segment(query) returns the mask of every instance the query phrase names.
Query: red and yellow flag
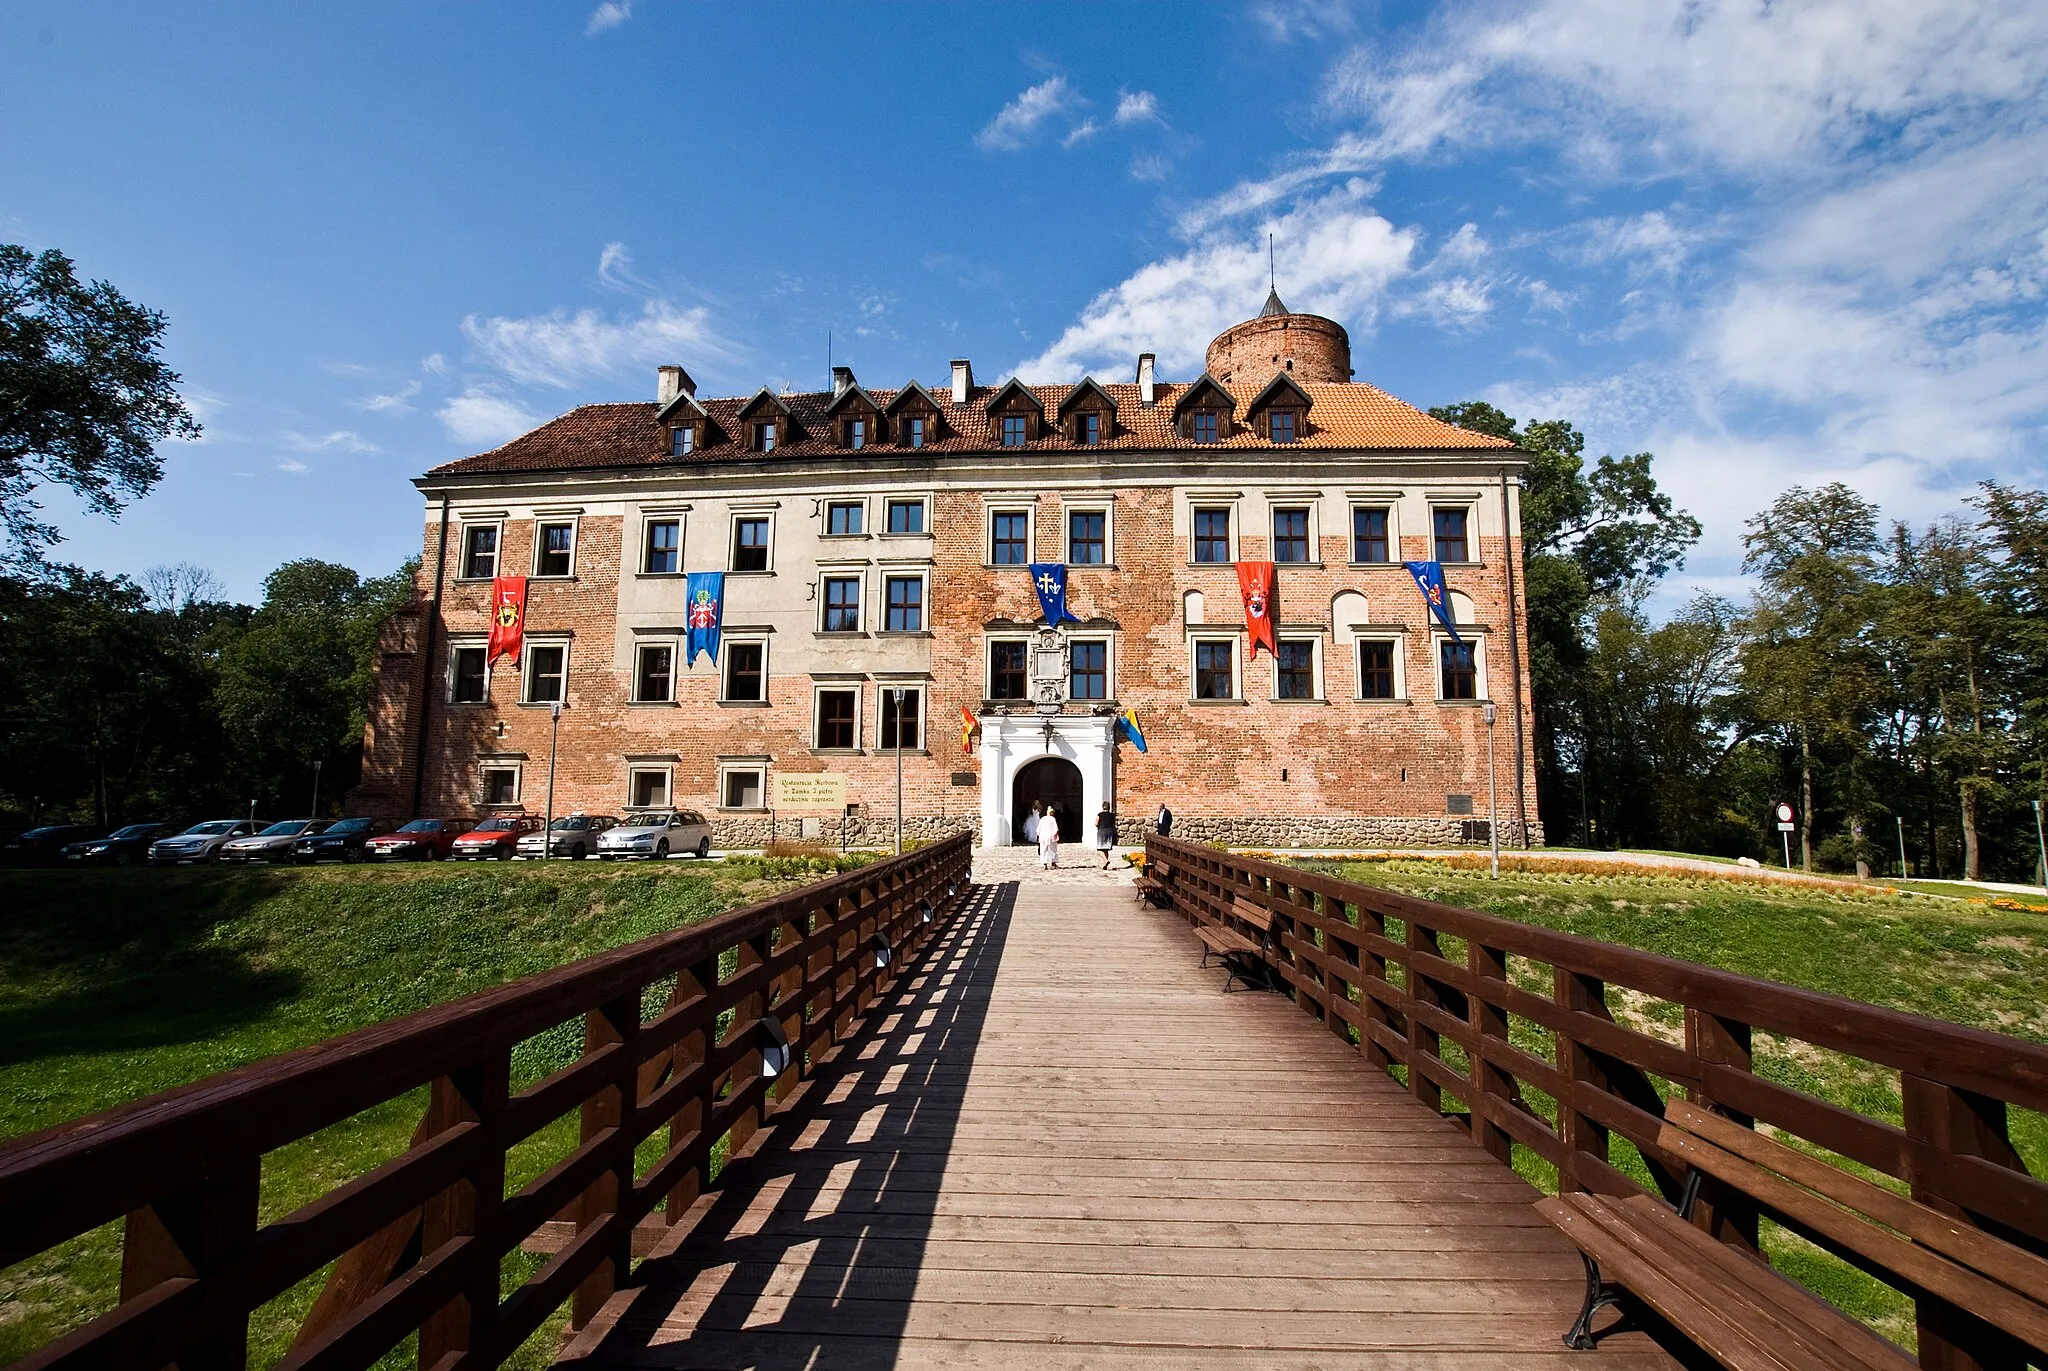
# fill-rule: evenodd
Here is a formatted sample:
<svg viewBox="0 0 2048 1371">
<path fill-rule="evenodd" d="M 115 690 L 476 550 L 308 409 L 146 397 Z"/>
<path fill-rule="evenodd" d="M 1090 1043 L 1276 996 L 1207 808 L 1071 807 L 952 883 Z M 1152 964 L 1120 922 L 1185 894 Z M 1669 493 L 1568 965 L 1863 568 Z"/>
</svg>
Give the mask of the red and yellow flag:
<svg viewBox="0 0 2048 1371">
<path fill-rule="evenodd" d="M 965 706 L 960 706 L 960 712 L 962 725 L 961 746 L 964 753 L 970 750 L 972 734 L 978 726 L 978 722 L 975 717 Z"/>
<path fill-rule="evenodd" d="M 487 669 L 501 656 L 509 656 L 517 660 L 522 647 L 527 577 L 515 576 L 497 576 L 493 581 L 491 623 L 487 651 Z"/>
</svg>

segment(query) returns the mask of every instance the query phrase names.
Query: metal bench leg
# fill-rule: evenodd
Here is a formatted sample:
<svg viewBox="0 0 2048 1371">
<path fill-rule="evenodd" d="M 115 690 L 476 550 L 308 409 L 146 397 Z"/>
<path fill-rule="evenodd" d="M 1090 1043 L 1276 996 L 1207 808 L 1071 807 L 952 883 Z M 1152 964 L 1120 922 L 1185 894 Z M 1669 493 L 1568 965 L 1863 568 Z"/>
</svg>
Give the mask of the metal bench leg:
<svg viewBox="0 0 2048 1371">
<path fill-rule="evenodd" d="M 1575 1350 L 1591 1350 L 1597 1345 L 1591 1330 L 1592 1320 L 1602 1308 L 1619 1307 L 1622 1291 L 1621 1287 L 1606 1283 L 1601 1278 L 1597 1264 L 1592 1258 L 1581 1253 L 1586 1275 L 1586 1288 L 1584 1301 L 1578 1317 L 1563 1338 L 1564 1345 Z"/>
</svg>

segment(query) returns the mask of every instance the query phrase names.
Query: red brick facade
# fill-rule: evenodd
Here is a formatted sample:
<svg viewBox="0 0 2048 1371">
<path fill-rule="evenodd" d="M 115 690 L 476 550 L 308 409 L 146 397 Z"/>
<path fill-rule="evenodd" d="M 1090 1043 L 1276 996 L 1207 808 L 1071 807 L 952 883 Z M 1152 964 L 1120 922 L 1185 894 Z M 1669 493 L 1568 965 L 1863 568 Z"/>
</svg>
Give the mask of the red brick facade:
<svg viewBox="0 0 2048 1371">
<path fill-rule="evenodd" d="M 466 529 L 494 525 L 505 572 L 530 572 L 538 523 L 573 525 L 573 574 L 529 581 L 528 641 L 567 645 L 567 696 L 554 745 L 554 810 L 621 813 L 635 797 L 634 770 L 666 773 L 668 802 L 711 814 L 724 844 L 765 841 L 768 814 L 722 801 L 771 793 L 775 773 L 829 771 L 846 776 L 853 841 L 886 838 L 895 804 L 896 757 L 880 747 L 881 694 L 894 684 L 923 692 L 924 745 L 903 755 L 903 808 L 912 834 L 975 827 L 998 839 L 1022 792 L 1061 767 L 1029 767 L 1037 756 L 1065 756 L 1083 775 L 1088 814 L 1110 799 L 1132 834 L 1165 802 L 1183 834 L 1248 842 L 1345 846 L 1463 840 L 1487 813 L 1487 731 L 1481 700 L 1439 700 L 1437 631 L 1400 559 L 1430 559 L 1435 512 L 1463 512 L 1469 555 L 1444 571 L 1478 643 L 1476 674 L 1498 709 L 1494 771 L 1503 841 L 1521 842 L 1534 814 L 1523 619 L 1509 597 L 1509 568 L 1519 577 L 1518 451 L 1434 422 L 1364 385 L 1312 383 L 1306 430 L 1292 447 L 1263 441 L 1244 412 L 1261 385 L 1233 383 L 1227 431 L 1206 451 L 1171 427 L 1175 388 L 1161 383 L 1148 407 L 1136 386 L 1107 386 L 1117 412 L 1098 452 L 1067 440 L 1053 419 L 1062 388 L 1045 388 L 1046 431 L 1025 448 L 1005 450 L 982 412 L 995 387 L 935 388 L 943 441 L 920 453 L 886 426 L 857 453 L 836 448 L 821 396 L 782 396 L 793 417 L 778 453 L 741 447 L 734 402 L 705 402 L 702 434 L 735 446 L 667 462 L 646 456 L 666 432 L 653 406 L 591 406 L 502 449 L 428 473 L 421 613 L 396 618 L 386 630 L 358 803 L 388 813 L 478 813 L 487 768 L 517 773 L 511 805 L 536 814 L 547 806 L 551 709 L 522 702 L 518 667 L 499 662 L 485 702 L 453 702 L 451 654 L 487 633 L 489 580 L 463 577 Z M 1023 566 L 991 566 L 991 512 L 1029 514 L 1031 561 L 1067 562 L 1068 512 L 1102 511 L 1108 564 L 1070 567 L 1066 643 L 1105 643 L 1106 699 L 1070 700 L 1050 724 L 1027 702 L 990 699 L 990 640 L 1030 640 L 1040 611 Z M 646 573 L 643 552 L 651 519 L 679 524 L 682 571 L 727 568 L 736 518 L 770 519 L 771 571 L 727 576 L 726 642 L 764 643 L 769 683 L 764 703 L 724 701 L 721 671 L 705 661 L 676 671 L 673 701 L 634 702 L 636 650 L 680 639 L 682 578 Z M 1309 517 L 1311 560 L 1276 568 L 1279 636 L 1313 659 L 1306 699 L 1281 699 L 1270 654 L 1245 661 L 1243 610 L 1233 565 L 1195 561 L 1196 511 L 1226 512 L 1235 560 L 1271 558 L 1275 518 Z M 1232 639 L 1234 699 L 1195 700 L 1194 641 Z M 1362 699 L 1357 640 L 1392 643 L 1403 688 L 1395 699 Z M 926 623 L 916 633 L 881 633 L 889 577 L 922 578 Z M 823 691 L 852 691 L 858 708 L 853 750 L 818 747 Z M 824 633 L 819 605 L 829 576 L 858 580 L 859 631 Z M 1353 509 L 1387 511 L 1388 561 L 1354 563 Z M 839 840 L 839 815 L 784 815 L 779 835 Z M 890 500 L 920 503 L 927 533 L 888 534 Z M 1150 752 L 1116 739 L 1113 714 L 1134 710 Z M 858 503 L 863 531 L 835 537 L 829 505 Z M 960 708 L 979 724 L 963 750 Z"/>
</svg>

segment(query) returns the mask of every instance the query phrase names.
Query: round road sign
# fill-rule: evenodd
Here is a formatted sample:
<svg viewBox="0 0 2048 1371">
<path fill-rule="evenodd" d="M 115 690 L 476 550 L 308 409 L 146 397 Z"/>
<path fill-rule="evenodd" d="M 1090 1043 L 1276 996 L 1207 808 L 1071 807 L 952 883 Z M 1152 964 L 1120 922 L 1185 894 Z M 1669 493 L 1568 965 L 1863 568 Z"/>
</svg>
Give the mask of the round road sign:
<svg viewBox="0 0 2048 1371">
<path fill-rule="evenodd" d="M 1780 802 L 1775 807 L 1775 813 L 1777 820 L 1781 823 L 1790 823 L 1794 821 L 1794 811 L 1790 803 Z"/>
</svg>

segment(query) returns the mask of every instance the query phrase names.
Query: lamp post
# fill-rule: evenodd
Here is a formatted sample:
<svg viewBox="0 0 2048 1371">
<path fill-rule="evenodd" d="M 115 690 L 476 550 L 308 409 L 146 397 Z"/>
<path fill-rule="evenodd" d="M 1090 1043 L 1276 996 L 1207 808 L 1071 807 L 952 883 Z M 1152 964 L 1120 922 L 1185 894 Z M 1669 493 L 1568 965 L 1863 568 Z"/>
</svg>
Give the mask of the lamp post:
<svg viewBox="0 0 2048 1371">
<path fill-rule="evenodd" d="M 551 703 L 551 734 L 546 806 L 547 812 L 541 848 L 543 858 L 552 857 L 552 825 L 554 814 L 554 793 L 559 722 L 562 711 L 562 702 L 558 699 Z"/>
<path fill-rule="evenodd" d="M 323 764 L 322 760 L 316 759 L 314 769 L 314 778 L 311 809 L 309 813 L 309 818 L 317 819 L 320 790 L 321 769 Z"/>
<path fill-rule="evenodd" d="M 2041 799 L 2037 798 L 2033 802 L 2033 807 L 2036 818 L 2037 834 L 2037 845 L 2042 865 L 2044 891 L 2048 891 L 2048 835 L 2044 835 L 2043 820 L 2043 804 Z"/>
<path fill-rule="evenodd" d="M 902 779 L 903 715 L 904 687 L 894 686 L 889 689 L 894 715 L 895 791 L 895 828 L 894 851 L 896 855 L 901 855 L 903 848 L 903 802 Z"/>
<path fill-rule="evenodd" d="M 1903 817 L 1895 814 L 1895 822 L 1897 826 L 1897 837 L 1901 870 L 1900 874 L 1902 881 L 1908 877 L 1908 868 L 1903 835 Z M 2039 807 L 2037 802 L 2037 812 Z"/>
<path fill-rule="evenodd" d="M 1497 880 L 1499 876 L 1499 845 L 1497 827 L 1497 809 L 1495 775 L 1495 736 L 1496 706 L 1489 700 L 1483 707 L 1483 716 L 1487 731 L 1489 820 L 1489 837 L 1491 852 L 1491 879 Z"/>
</svg>

